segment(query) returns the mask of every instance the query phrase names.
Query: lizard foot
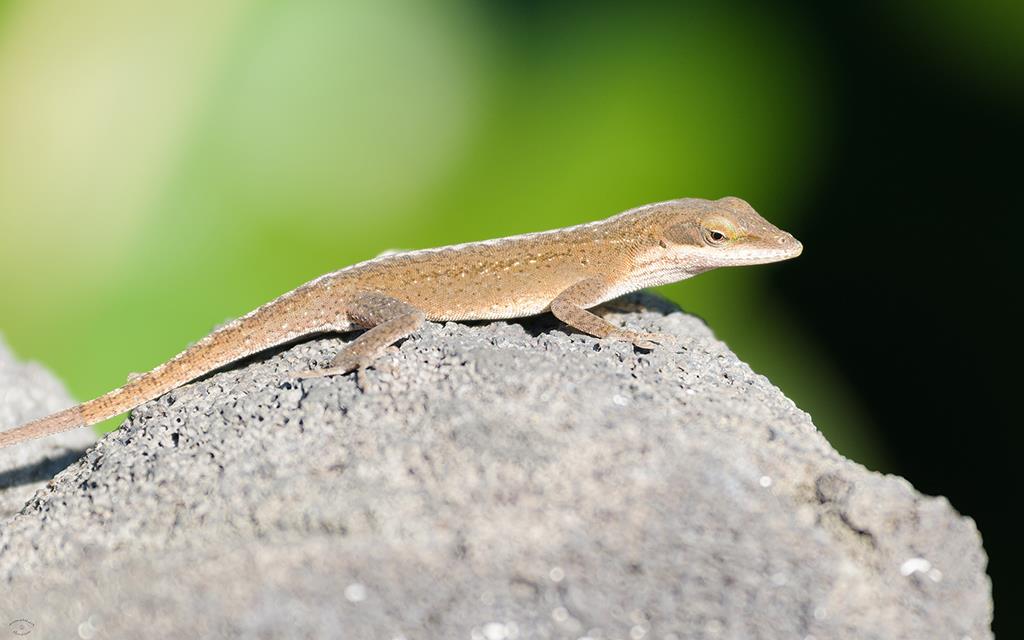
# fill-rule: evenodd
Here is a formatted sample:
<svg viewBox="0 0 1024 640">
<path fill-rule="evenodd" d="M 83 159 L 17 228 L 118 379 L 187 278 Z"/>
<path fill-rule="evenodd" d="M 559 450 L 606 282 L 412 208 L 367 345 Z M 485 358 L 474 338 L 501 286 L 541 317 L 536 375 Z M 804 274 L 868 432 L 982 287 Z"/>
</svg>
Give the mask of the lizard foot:
<svg viewBox="0 0 1024 640">
<path fill-rule="evenodd" d="M 359 354 L 350 349 L 342 349 L 328 367 L 320 369 L 314 369 L 295 372 L 293 376 L 300 379 L 305 379 L 347 374 L 355 371 L 358 375 L 364 369 L 371 364 L 369 356 Z"/>
<path fill-rule="evenodd" d="M 288 377 L 295 379 L 312 379 L 332 376 L 337 375 L 345 375 L 354 371 L 356 375 L 356 379 L 357 387 L 362 391 L 366 390 L 368 384 L 365 367 L 350 368 L 342 367 L 329 367 L 327 368 L 292 372 Z"/>
<path fill-rule="evenodd" d="M 637 332 L 625 329 L 620 329 L 607 337 L 616 340 L 622 340 L 630 342 L 636 347 L 647 350 L 651 350 L 655 348 L 659 345 L 670 346 L 674 346 L 678 343 L 674 335 L 663 333 Z"/>
<path fill-rule="evenodd" d="M 340 367 L 329 367 L 329 368 L 298 371 L 290 372 L 287 376 L 298 379 L 309 379 L 339 375 L 343 375 L 351 372 L 353 369 L 344 369 Z"/>
</svg>

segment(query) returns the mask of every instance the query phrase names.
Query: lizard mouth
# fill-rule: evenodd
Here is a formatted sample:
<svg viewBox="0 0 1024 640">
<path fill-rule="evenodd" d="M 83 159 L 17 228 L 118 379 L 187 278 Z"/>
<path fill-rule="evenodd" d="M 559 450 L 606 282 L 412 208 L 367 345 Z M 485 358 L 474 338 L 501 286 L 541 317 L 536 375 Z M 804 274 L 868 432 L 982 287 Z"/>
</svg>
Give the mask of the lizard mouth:
<svg viewBox="0 0 1024 640">
<path fill-rule="evenodd" d="M 751 265 L 771 263 L 791 259 L 801 255 L 804 245 L 791 236 L 779 247 L 753 248 L 728 255 L 720 256 L 722 263 L 729 265 Z"/>
</svg>

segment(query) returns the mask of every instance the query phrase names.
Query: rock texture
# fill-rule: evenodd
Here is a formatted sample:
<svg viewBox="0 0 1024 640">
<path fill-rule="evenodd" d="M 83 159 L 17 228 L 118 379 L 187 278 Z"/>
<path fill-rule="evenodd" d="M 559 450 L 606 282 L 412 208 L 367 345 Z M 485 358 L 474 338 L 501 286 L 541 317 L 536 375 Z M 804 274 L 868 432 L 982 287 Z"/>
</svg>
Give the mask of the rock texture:
<svg viewBox="0 0 1024 640">
<path fill-rule="evenodd" d="M 22 509 L 29 498 L 58 472 L 80 458 L 85 449 L 95 441 L 95 435 L 89 430 L 77 430 L 26 443 L 22 446 L 0 451 L 0 522 L 5 521 Z M 18 363 L 0 337 L 0 428 L 21 423 L 70 406 L 73 402 L 61 383 L 51 374 L 39 365 Z"/>
<path fill-rule="evenodd" d="M 32 637 L 90 637 L 509 638 L 951 638 L 989 639 L 992 604 L 984 552 L 974 522 L 957 514 L 944 498 L 923 497 L 901 478 L 876 474 L 839 456 L 792 401 L 735 357 L 700 321 L 648 296 L 626 300 L 647 306 L 606 313 L 613 322 L 678 335 L 679 347 L 646 352 L 572 333 L 545 316 L 518 323 L 429 324 L 367 373 L 365 389 L 352 376 L 294 381 L 286 373 L 330 360 L 342 339 L 308 341 L 189 385 L 137 409 L 124 427 L 101 440 L 0 526 L 0 624 L 31 625 Z M 37 389 L 39 381 L 6 376 L 7 388 Z"/>
</svg>

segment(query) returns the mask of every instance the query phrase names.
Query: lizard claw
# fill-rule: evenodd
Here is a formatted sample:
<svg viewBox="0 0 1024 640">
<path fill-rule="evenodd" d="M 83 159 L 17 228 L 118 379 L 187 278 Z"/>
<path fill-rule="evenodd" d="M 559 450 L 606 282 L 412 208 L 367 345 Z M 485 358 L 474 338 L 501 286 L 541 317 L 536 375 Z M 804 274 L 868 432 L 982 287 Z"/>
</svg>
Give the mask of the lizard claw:
<svg viewBox="0 0 1024 640">
<path fill-rule="evenodd" d="M 616 332 L 608 337 L 613 339 L 631 342 L 635 347 L 647 350 L 654 350 L 658 345 L 669 346 L 675 346 L 678 340 L 671 334 L 660 333 L 638 332 L 624 329 Z"/>
<path fill-rule="evenodd" d="M 314 369 L 294 372 L 291 376 L 301 379 L 306 379 L 348 374 L 355 371 L 359 376 L 361 371 L 371 364 L 369 359 L 350 350 L 342 349 L 328 367 L 320 369 Z"/>
</svg>

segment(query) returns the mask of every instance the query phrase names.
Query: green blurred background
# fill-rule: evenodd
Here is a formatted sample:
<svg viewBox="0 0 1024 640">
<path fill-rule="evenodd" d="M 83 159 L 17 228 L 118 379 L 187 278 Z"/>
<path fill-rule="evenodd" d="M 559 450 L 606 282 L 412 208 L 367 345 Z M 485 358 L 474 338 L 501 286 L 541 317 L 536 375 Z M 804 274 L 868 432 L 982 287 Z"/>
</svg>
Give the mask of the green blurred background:
<svg viewBox="0 0 1024 640">
<path fill-rule="evenodd" d="M 862 119 L 913 93 L 916 74 L 881 85 L 870 79 L 896 56 L 989 105 L 1018 104 L 1021 52 L 1023 15 L 1016 3 L 896 2 L 872 9 L 828 9 L 813 3 L 706 2 L 668 6 L 557 2 L 363 2 L 234 0 L 158 2 L 25 0 L 0 4 L 0 329 L 19 356 L 44 363 L 65 380 L 76 398 L 88 399 L 124 382 L 126 372 L 148 370 L 219 324 L 313 277 L 394 248 L 421 248 L 551 228 L 597 219 L 637 205 L 682 196 L 743 196 L 766 217 L 805 241 L 805 256 L 784 264 L 711 273 L 661 291 L 706 321 L 738 354 L 806 409 L 840 452 L 873 468 L 903 473 L 920 486 L 903 446 L 886 441 L 888 412 L 859 380 L 871 366 L 841 351 L 842 337 L 829 332 L 844 303 L 864 307 L 876 301 L 836 291 L 835 283 L 870 272 L 857 263 L 880 256 L 872 246 L 905 210 L 888 200 L 849 205 L 871 188 L 870 175 L 849 174 L 883 156 L 927 153 L 900 141 L 900 121 L 875 130 Z M 980 519 L 987 505 L 963 498 L 953 504 Z M 907 267 L 897 256 L 877 284 L 898 287 L 889 275 Z M 943 484 L 922 470 L 925 491 L 956 493 Z M 934 131 L 939 136 L 963 124 L 953 119 Z M 859 147 L 857 140 L 873 136 L 877 146 Z M 884 325 L 858 329 L 884 335 Z"/>
<path fill-rule="evenodd" d="M 551 11 L 541 19 L 456 2 L 433 5 L 411 1 L 378 3 L 298 2 L 144 3 L 107 1 L 76 5 L 34 1 L 16 5 L 5 15 L 0 62 L 0 210 L 0 265 L 5 273 L 0 296 L 18 305 L 3 316 L 3 330 L 20 355 L 43 361 L 65 379 L 78 398 L 92 397 L 123 381 L 125 372 L 151 368 L 215 326 L 317 275 L 375 255 L 384 249 L 426 247 L 551 228 L 597 219 L 640 204 L 677 197 L 741 195 L 785 229 L 799 226 L 793 205 L 806 195 L 828 136 L 823 70 L 814 61 L 814 37 L 805 26 L 769 13 L 735 14 L 727 6 L 629 12 Z M 769 269 L 800 268 L 795 264 L 718 274 L 666 289 L 665 293 L 702 317 L 742 355 L 813 413 L 843 451 L 874 464 L 882 456 L 837 373 L 760 283 Z"/>
</svg>

